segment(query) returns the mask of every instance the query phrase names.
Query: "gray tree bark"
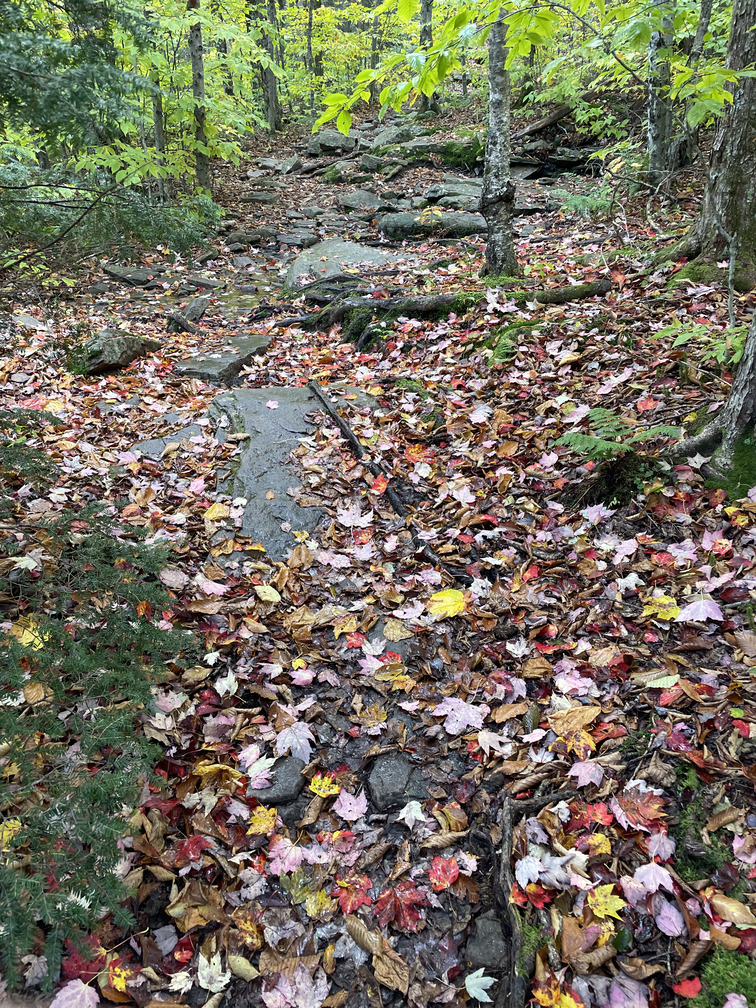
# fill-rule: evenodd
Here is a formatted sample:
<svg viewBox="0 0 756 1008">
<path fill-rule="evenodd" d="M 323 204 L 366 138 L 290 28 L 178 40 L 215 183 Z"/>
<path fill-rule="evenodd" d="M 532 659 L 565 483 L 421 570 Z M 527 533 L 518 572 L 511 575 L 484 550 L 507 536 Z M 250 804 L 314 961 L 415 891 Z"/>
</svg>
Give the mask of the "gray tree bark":
<svg viewBox="0 0 756 1008">
<path fill-rule="evenodd" d="M 282 126 L 282 117 L 277 78 L 271 66 L 263 66 L 261 70 L 266 119 L 270 133 L 279 131 Z M 277 14 L 275 0 L 267 0 L 267 19 L 269 26 L 263 33 L 262 39 L 264 48 L 271 61 L 275 61 L 275 50 L 274 41 L 272 36 L 277 26 Z"/>
<path fill-rule="evenodd" d="M 152 94 L 153 128 L 153 142 L 158 163 L 162 165 L 164 161 L 164 155 L 166 147 L 165 124 L 162 96 L 159 79 L 155 73 L 152 78 L 157 90 Z M 168 196 L 165 178 L 157 178 L 157 185 L 158 194 L 161 201 L 165 201 Z"/>
<path fill-rule="evenodd" d="M 190 26 L 188 41 L 192 71 L 192 93 L 194 101 L 194 128 L 196 148 L 195 153 L 195 168 L 197 183 L 200 188 L 209 192 L 212 184 L 209 156 L 198 147 L 207 145 L 206 124 L 204 57 L 201 22 L 197 21 Z M 187 0 L 187 10 L 199 10 L 200 0 Z"/>
<path fill-rule="evenodd" d="M 671 33 L 671 12 L 665 0 L 659 0 L 656 5 L 662 16 L 662 31 L 653 31 L 648 49 L 648 104 L 647 127 L 648 165 L 647 180 L 655 190 L 666 187 L 669 182 L 672 148 L 672 133 L 673 119 L 669 93 L 671 77 L 669 57 L 662 51 L 671 49 L 673 40 Z"/>
<path fill-rule="evenodd" d="M 506 64 L 508 52 L 506 45 L 506 24 L 498 20 L 492 27 L 488 40 L 489 60 L 489 115 L 483 186 L 480 209 L 488 225 L 486 260 L 481 275 L 502 276 L 518 275 L 519 269 L 515 253 L 513 229 L 515 194 L 515 187 L 510 174 L 511 141 L 510 136 L 510 80 Z"/>
</svg>

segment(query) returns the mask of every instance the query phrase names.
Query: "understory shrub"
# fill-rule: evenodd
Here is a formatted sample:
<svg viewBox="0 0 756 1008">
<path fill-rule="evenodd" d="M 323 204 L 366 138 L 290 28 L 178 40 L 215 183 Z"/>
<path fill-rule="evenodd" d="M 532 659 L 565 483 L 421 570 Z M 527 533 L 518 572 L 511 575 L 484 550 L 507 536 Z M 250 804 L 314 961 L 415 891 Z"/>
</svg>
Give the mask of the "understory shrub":
<svg viewBox="0 0 756 1008">
<path fill-rule="evenodd" d="M 0 601 L 5 619 L 0 628 L 0 963 L 11 986 L 18 982 L 20 961 L 30 950 L 45 956 L 48 988 L 57 978 L 64 940 L 80 940 L 108 912 L 123 926 L 130 920 L 121 903 L 127 894 L 119 878 L 126 873 L 119 842 L 140 790 L 156 760 L 156 752 L 135 730 L 137 714 L 152 698 L 151 688 L 167 664 L 176 669 L 192 656 L 192 635 L 158 623 L 171 601 L 158 576 L 166 560 L 166 549 L 143 542 L 133 527 L 120 524 L 114 510 L 95 505 L 60 510 L 24 509 L 24 502 L 48 491 L 56 475 L 40 448 L 40 437 L 53 418 L 41 413 L 7 411 L 0 415 L 0 493 L 3 502 L 0 547 Z"/>
</svg>

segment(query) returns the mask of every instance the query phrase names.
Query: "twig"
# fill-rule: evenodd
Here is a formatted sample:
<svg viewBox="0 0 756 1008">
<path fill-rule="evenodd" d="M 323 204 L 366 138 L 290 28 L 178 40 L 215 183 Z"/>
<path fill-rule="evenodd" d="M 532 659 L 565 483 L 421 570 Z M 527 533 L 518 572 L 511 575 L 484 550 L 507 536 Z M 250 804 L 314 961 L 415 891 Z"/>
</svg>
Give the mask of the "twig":
<svg viewBox="0 0 756 1008">
<path fill-rule="evenodd" d="M 349 425 L 341 416 L 316 381 L 312 379 L 307 386 L 315 395 L 327 413 L 334 421 L 356 456 L 374 476 L 390 476 L 382 466 L 372 460 Z M 408 530 L 417 549 L 431 562 L 445 571 L 454 579 L 469 585 L 473 581 L 470 576 L 447 564 L 422 539 L 406 508 L 396 492 L 388 485 L 383 493 L 396 514 L 405 519 Z"/>
</svg>

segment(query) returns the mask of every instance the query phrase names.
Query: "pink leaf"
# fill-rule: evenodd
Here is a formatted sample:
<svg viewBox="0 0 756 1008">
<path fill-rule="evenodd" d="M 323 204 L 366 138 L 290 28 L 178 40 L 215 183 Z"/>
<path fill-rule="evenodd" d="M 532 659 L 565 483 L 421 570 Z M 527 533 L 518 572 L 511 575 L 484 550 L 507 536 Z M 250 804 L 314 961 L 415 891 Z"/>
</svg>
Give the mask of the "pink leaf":
<svg viewBox="0 0 756 1008">
<path fill-rule="evenodd" d="M 644 886 L 648 893 L 655 893 L 658 889 L 663 887 L 670 892 L 674 892 L 672 877 L 669 871 L 665 868 L 655 863 L 650 863 L 636 869 L 634 873 L 634 880 Z"/>
<path fill-rule="evenodd" d="M 266 407 L 270 409 L 277 409 L 279 406 L 279 402 L 276 400 L 268 400 L 266 403 Z"/>
<path fill-rule="evenodd" d="M 721 609 L 718 604 L 711 599 L 701 597 L 683 608 L 676 617 L 676 622 L 695 622 L 704 621 L 708 619 L 719 621 L 723 620 L 724 616 Z"/>
<path fill-rule="evenodd" d="M 293 756 L 300 759 L 305 763 L 309 762 L 312 749 L 310 743 L 314 741 L 314 737 L 308 725 L 304 722 L 296 721 L 288 727 L 282 730 L 277 737 L 275 743 L 275 751 L 277 755 L 282 755 L 288 752 Z"/>
<path fill-rule="evenodd" d="M 342 790 L 337 797 L 332 810 L 342 818 L 350 822 L 355 821 L 361 818 L 367 810 L 367 799 L 364 792 L 356 796 L 351 795 L 348 791 Z"/>
<path fill-rule="evenodd" d="M 290 873 L 296 871 L 303 859 L 303 850 L 286 837 L 280 836 L 274 836 L 271 840 L 269 852 L 268 870 L 274 875 L 279 876 L 283 873 Z"/>
<path fill-rule="evenodd" d="M 100 1001 L 97 991 L 77 978 L 68 982 L 57 992 L 49 1008 L 98 1008 Z"/>
<path fill-rule="evenodd" d="M 665 899 L 663 905 L 655 917 L 657 926 L 661 932 L 671 937 L 677 937 L 683 935 L 686 929 L 683 916 L 676 906 Z"/>
<path fill-rule="evenodd" d="M 578 787 L 582 787 L 592 784 L 600 785 L 602 781 L 605 772 L 602 766 L 594 761 L 585 761 L 581 762 L 576 762 L 571 768 L 567 775 L 577 778 Z"/>
<path fill-rule="evenodd" d="M 491 710 L 487 705 L 474 706 L 458 698 L 448 697 L 433 710 L 434 717 L 445 716 L 444 729 L 450 734 L 456 735 L 468 728 L 482 729 L 484 719 Z"/>
</svg>

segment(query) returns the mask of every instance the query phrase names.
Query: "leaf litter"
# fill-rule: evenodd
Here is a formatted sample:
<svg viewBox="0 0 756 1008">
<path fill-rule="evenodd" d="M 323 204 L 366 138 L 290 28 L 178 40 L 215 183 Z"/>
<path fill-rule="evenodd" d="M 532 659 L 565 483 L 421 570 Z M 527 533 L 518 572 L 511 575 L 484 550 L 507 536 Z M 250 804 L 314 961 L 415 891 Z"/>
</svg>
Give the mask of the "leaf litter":
<svg viewBox="0 0 756 1008">
<path fill-rule="evenodd" d="M 40 437 L 62 476 L 48 497 L 19 499 L 20 520 L 97 499 L 126 501 L 121 519 L 173 544 L 173 557 L 160 577 L 174 599 L 170 610 L 152 616 L 164 626 L 190 627 L 205 643 L 206 661 L 179 676 L 167 671 L 139 728 L 165 750 L 157 772 L 164 783 L 146 785 L 124 841 L 124 874 L 133 891 L 131 933 L 107 919 L 89 940 L 91 955 L 69 948 L 55 1008 L 90 1008 L 95 986 L 107 1000 L 147 1008 L 204 1003 L 265 1006 L 450 1005 L 493 1000 L 508 977 L 507 917 L 495 895 L 502 862 L 513 883 L 504 897 L 530 937 L 520 962 L 539 1005 L 654 1007 L 698 994 L 701 958 L 716 946 L 748 956 L 756 952 L 756 817 L 753 810 L 756 636 L 752 627 L 756 501 L 706 487 L 699 458 L 647 476 L 626 503 L 564 503 L 595 468 L 556 442 L 567 429 L 587 430 L 589 408 L 615 409 L 628 423 L 675 422 L 712 404 L 711 388 L 682 378 L 679 351 L 655 335 L 672 317 L 725 325 L 724 294 L 692 287 L 670 298 L 664 272 L 653 274 L 620 253 L 613 290 L 603 299 L 559 306 L 517 305 L 493 288 L 478 307 L 436 323 L 400 317 L 380 350 L 357 353 L 333 332 L 309 334 L 263 322 L 272 344 L 241 376 L 252 387 L 345 381 L 378 399 L 377 410 L 350 406 L 348 423 L 388 477 L 376 481 L 327 416 L 294 452 L 307 501 L 325 507 L 330 520 L 300 539 L 286 562 L 274 562 L 240 531 L 244 503 L 219 490 L 217 474 L 231 468 L 240 443 L 217 441 L 204 413 L 218 390 L 172 374 L 176 362 L 197 347 L 222 346 L 236 324 L 210 311 L 199 342 L 183 333 L 117 375 L 89 379 L 66 372 L 48 332 L 24 333 L 1 362 L 4 406 L 50 410 L 65 425 Z M 565 213 L 546 216 L 519 245 L 542 285 L 591 280 L 606 271 L 579 258 L 605 240 Z M 142 336 L 158 332 L 162 291 L 137 306 L 116 297 L 81 309 L 93 328 L 119 317 Z M 482 249 L 466 241 L 454 267 L 418 268 L 406 281 L 470 287 Z M 431 566 L 384 494 L 400 487 L 422 536 L 446 566 Z M 133 444 L 164 434 L 165 417 L 200 428 L 150 458 Z M 500 361 L 486 344 L 514 316 L 529 323 Z M 417 250 L 430 263 L 439 251 L 430 242 Z M 222 249 L 210 270 L 227 268 Z"/>
</svg>

